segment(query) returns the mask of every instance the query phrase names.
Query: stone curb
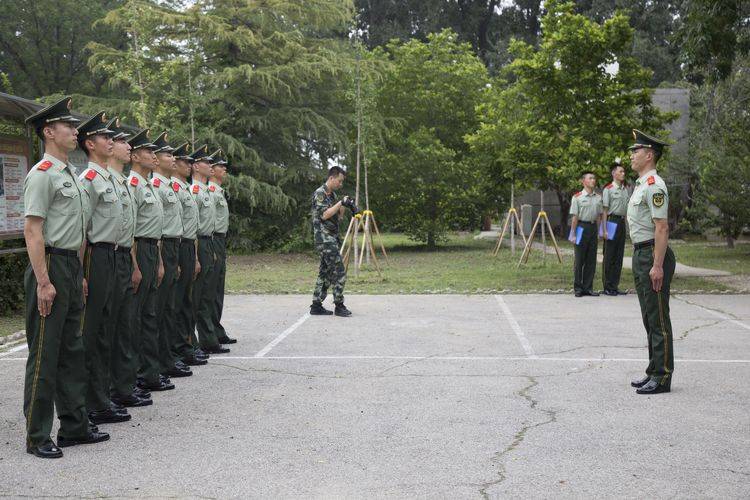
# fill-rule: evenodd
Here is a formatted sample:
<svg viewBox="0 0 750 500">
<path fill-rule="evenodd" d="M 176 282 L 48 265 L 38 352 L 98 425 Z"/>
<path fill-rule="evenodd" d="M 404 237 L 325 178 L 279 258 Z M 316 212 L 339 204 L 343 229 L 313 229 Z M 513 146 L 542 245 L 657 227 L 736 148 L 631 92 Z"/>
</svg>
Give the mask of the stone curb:
<svg viewBox="0 0 750 500">
<path fill-rule="evenodd" d="M 25 337 L 25 330 L 21 330 L 19 331 L 14 333 L 6 336 L 4 337 L 0 337 L 0 346 L 2 346 L 8 343 L 10 343 L 23 338 Z"/>
<path fill-rule="evenodd" d="M 444 289 L 428 290 L 390 290 L 374 294 L 377 295 L 438 295 L 442 294 L 467 295 L 520 294 L 522 295 L 535 294 L 547 294 L 551 295 L 564 294 L 573 294 L 574 289 L 534 289 L 530 290 L 526 289 L 490 289 L 456 290 L 449 288 Z M 675 289 L 671 290 L 671 295 L 694 295 L 698 294 L 707 295 L 739 295 L 750 294 L 750 289 L 742 288 L 744 289 L 726 290 L 706 290 L 698 289 L 694 290 L 690 289 L 680 290 Z M 234 295 L 288 295 L 307 294 L 310 290 L 299 290 L 301 289 L 290 290 L 281 293 L 277 292 L 271 293 L 259 290 L 247 290 L 227 290 L 227 294 Z M 350 294 L 369 294 L 357 289 L 353 290 L 346 290 Z M 635 289 L 627 289 L 626 291 L 631 294 L 635 294 Z"/>
</svg>

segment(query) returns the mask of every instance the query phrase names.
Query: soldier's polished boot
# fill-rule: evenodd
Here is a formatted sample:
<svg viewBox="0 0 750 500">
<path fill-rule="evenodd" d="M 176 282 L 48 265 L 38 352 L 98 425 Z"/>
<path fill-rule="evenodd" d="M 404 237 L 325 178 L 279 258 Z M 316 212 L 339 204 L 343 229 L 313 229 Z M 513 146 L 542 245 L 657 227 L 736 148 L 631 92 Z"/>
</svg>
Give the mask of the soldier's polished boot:
<svg viewBox="0 0 750 500">
<path fill-rule="evenodd" d="M 335 309 L 335 315 L 337 316 L 344 317 L 348 317 L 352 315 L 351 311 L 347 309 L 345 305 L 342 303 L 340 304 L 336 304 Z"/>
<path fill-rule="evenodd" d="M 650 378 L 650 376 L 646 375 L 643 379 L 632 380 L 630 383 L 631 386 L 635 388 L 639 388 L 645 385 L 649 382 Z"/>
<path fill-rule="evenodd" d="M 643 386 L 637 389 L 636 392 L 639 394 L 652 394 L 667 393 L 671 391 L 671 378 L 664 384 L 659 384 L 657 380 L 651 379 Z"/>
<path fill-rule="evenodd" d="M 310 314 L 313 315 L 331 315 L 334 313 L 331 311 L 326 309 L 319 303 L 313 302 L 310 307 Z"/>
</svg>

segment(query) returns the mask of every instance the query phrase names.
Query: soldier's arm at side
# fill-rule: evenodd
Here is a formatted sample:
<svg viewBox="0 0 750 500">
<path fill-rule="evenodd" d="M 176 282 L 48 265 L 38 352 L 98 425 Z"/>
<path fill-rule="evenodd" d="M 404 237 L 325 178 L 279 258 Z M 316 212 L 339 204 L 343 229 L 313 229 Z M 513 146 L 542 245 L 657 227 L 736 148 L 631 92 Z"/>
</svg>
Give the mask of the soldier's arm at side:
<svg viewBox="0 0 750 500">
<path fill-rule="evenodd" d="M 198 275 L 201 271 L 201 265 L 198 256 L 198 243 L 197 238 L 194 244 L 195 258 L 195 265 L 193 279 L 194 280 L 196 279 Z"/>
<path fill-rule="evenodd" d="M 29 259 L 37 281 L 37 292 L 38 308 L 40 315 L 44 317 L 50 314 L 56 291 L 49 278 L 48 272 L 45 260 L 45 247 L 43 231 L 44 218 L 36 216 L 26 216 L 24 227 L 24 235 Z"/>
<path fill-rule="evenodd" d="M 157 257 L 158 261 L 157 282 L 157 287 L 160 285 L 165 273 L 165 271 L 161 255 L 162 242 L 160 239 L 157 244 Z"/>
<path fill-rule="evenodd" d="M 84 237 L 79 251 L 79 259 L 83 268 L 84 262 L 84 258 L 87 245 L 87 239 L 88 238 Z M 85 304 L 88 294 L 88 286 L 86 276 L 82 280 L 82 287 L 84 302 Z"/>
<path fill-rule="evenodd" d="M 601 216 L 603 231 L 603 237 L 605 240 L 608 239 L 608 234 L 606 221 L 608 220 L 609 196 L 609 192 L 607 188 L 604 188 L 602 195 L 602 209 Z"/>
<path fill-rule="evenodd" d="M 654 255 L 652 268 L 649 274 L 651 279 L 654 291 L 660 291 L 663 283 L 663 263 L 668 243 L 669 232 L 669 228 L 667 219 L 653 219 L 655 225 L 654 234 Z"/>
<path fill-rule="evenodd" d="M 572 215 L 571 222 L 571 227 L 570 234 L 568 240 L 575 243 L 576 239 L 576 231 L 578 223 L 578 218 L 577 214 L 578 212 L 578 208 L 577 199 L 574 197 L 571 202 L 571 206 L 569 211 L 569 215 Z"/>
<path fill-rule="evenodd" d="M 136 247 L 137 243 L 134 243 L 130 253 L 133 271 L 132 272 L 131 281 L 133 288 L 133 292 L 136 293 L 142 280 L 142 274 L 140 270 L 137 262 L 136 251 Z"/>
</svg>

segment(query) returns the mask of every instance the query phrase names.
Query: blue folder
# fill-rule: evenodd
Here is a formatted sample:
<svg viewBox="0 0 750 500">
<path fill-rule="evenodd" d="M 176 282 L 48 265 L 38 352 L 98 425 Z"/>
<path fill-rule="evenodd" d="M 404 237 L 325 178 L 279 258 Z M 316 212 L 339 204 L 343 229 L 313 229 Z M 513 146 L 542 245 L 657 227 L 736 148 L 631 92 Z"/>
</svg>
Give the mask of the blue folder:
<svg viewBox="0 0 750 500">
<path fill-rule="evenodd" d="M 608 240 L 612 240 L 616 237 L 615 236 L 617 229 L 618 226 L 616 222 L 607 222 L 607 238 Z"/>
<path fill-rule="evenodd" d="M 584 230 L 582 226 L 577 226 L 576 231 L 576 238 L 575 243 L 576 245 L 580 245 Z"/>
</svg>

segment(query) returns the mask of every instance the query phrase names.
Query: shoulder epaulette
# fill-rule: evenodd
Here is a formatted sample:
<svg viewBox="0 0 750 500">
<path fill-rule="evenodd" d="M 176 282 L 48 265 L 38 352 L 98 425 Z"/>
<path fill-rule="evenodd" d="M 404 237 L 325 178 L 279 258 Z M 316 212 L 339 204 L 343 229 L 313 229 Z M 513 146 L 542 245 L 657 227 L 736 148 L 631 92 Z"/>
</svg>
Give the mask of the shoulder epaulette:
<svg viewBox="0 0 750 500">
<path fill-rule="evenodd" d="M 606 189 L 610 189 L 613 185 L 614 184 L 610 183 L 606 185 L 605 188 Z"/>
<path fill-rule="evenodd" d="M 649 185 L 653 185 L 656 181 L 654 176 L 653 175 L 648 177 L 647 182 Z"/>
<path fill-rule="evenodd" d="M 53 164 L 51 161 L 47 160 L 44 161 L 38 165 L 37 169 L 41 171 L 47 171 Z"/>
<path fill-rule="evenodd" d="M 175 193 L 179 192 L 180 186 L 178 182 L 173 182 L 172 185 L 173 190 Z"/>
<path fill-rule="evenodd" d="M 209 191 L 211 192 L 215 192 L 215 186 L 211 185 L 213 186 L 209 186 Z"/>
<path fill-rule="evenodd" d="M 200 190 L 200 189 L 199 185 L 196 184 L 195 186 L 194 184 L 192 190 L 193 194 L 198 194 Z"/>
<path fill-rule="evenodd" d="M 582 193 L 582 191 L 580 191 L 576 193 L 575 192 L 574 197 L 577 197 L 581 195 Z"/>
<path fill-rule="evenodd" d="M 130 184 L 133 186 L 137 186 L 139 182 L 138 178 L 134 176 L 133 175 L 130 179 Z"/>
<path fill-rule="evenodd" d="M 159 186 L 160 188 L 161 180 L 158 178 L 154 178 L 152 181 L 153 186 L 158 188 Z"/>
<path fill-rule="evenodd" d="M 93 169 L 88 169 L 85 174 L 84 176 L 86 180 L 93 181 L 97 174 L 97 171 Z"/>
</svg>

